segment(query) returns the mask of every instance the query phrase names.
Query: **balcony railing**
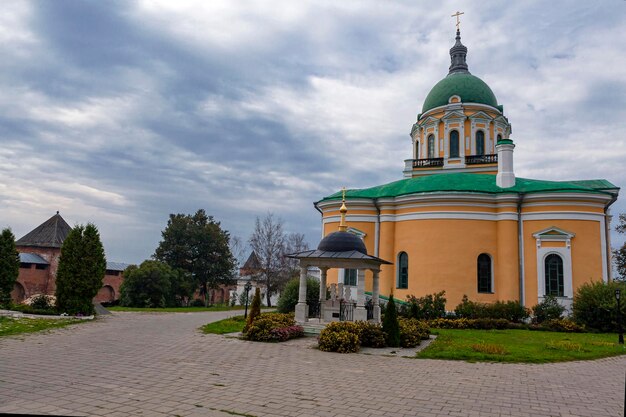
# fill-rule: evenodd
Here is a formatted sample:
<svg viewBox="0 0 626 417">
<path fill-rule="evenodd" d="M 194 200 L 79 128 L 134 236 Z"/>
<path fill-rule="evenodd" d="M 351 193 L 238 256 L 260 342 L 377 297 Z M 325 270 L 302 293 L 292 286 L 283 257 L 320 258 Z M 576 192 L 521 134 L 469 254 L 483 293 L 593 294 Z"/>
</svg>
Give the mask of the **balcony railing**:
<svg viewBox="0 0 626 417">
<path fill-rule="evenodd" d="M 486 155 L 474 155 L 466 156 L 465 159 L 465 165 L 487 164 L 497 163 L 498 161 L 497 154 L 490 154 Z"/>
<path fill-rule="evenodd" d="M 432 167 L 439 167 L 443 166 L 443 158 L 428 158 L 426 159 L 419 159 L 413 160 L 413 167 L 415 168 Z"/>
</svg>

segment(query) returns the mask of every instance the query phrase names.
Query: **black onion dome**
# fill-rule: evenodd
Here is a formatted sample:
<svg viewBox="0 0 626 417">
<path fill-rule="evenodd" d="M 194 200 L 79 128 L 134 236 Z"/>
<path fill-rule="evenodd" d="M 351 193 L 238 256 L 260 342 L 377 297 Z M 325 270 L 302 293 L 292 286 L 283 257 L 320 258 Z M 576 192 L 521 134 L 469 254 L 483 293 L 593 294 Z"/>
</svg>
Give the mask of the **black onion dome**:
<svg viewBox="0 0 626 417">
<path fill-rule="evenodd" d="M 367 255 L 367 251 L 363 241 L 358 237 L 352 233 L 344 231 L 337 231 L 328 235 L 321 240 L 318 246 L 318 251 L 341 252 L 356 251 L 361 253 Z"/>
</svg>

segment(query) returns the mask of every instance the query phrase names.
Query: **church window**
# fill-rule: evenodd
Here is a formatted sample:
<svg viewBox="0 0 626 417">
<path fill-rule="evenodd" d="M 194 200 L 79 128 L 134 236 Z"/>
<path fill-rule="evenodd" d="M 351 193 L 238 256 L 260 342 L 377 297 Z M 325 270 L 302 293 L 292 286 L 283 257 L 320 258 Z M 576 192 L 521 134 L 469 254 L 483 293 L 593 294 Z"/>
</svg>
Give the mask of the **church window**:
<svg viewBox="0 0 626 417">
<path fill-rule="evenodd" d="M 545 267 L 544 271 L 545 277 L 546 295 L 550 295 L 563 298 L 564 294 L 563 260 L 558 254 L 550 254 L 545 259 Z"/>
<path fill-rule="evenodd" d="M 477 263 L 478 293 L 489 293 L 493 292 L 492 285 L 492 272 L 491 257 L 487 254 L 483 253 L 478 256 Z"/>
<path fill-rule="evenodd" d="M 428 142 L 427 146 L 428 152 L 428 158 L 435 158 L 435 141 L 434 134 L 433 136 L 432 134 L 428 136 Z"/>
<path fill-rule="evenodd" d="M 408 288 L 408 256 L 405 252 L 401 252 L 398 256 L 398 271 L 397 284 L 397 288 L 404 289 Z"/>
<path fill-rule="evenodd" d="M 459 132 L 455 130 L 451 130 L 449 140 L 450 148 L 450 152 L 449 157 L 454 158 L 460 157 L 459 156 Z"/>
<path fill-rule="evenodd" d="M 344 285 L 351 286 L 356 286 L 357 284 L 357 269 L 345 269 L 344 272 Z"/>
<path fill-rule="evenodd" d="M 416 140 L 415 145 L 415 159 L 420 159 L 419 148 L 419 140 Z"/>
<path fill-rule="evenodd" d="M 484 155 L 485 153 L 485 136 L 483 131 L 481 130 L 480 130 L 476 132 L 476 155 Z"/>
<path fill-rule="evenodd" d="M 498 134 L 497 136 L 497 140 L 498 142 L 502 140 L 502 135 Z"/>
</svg>

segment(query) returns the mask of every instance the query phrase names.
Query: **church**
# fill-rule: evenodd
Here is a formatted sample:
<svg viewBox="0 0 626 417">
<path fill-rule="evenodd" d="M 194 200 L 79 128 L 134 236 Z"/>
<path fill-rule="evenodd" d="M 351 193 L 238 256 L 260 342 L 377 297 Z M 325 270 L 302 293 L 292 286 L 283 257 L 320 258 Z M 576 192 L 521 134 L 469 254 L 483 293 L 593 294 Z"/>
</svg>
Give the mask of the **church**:
<svg viewBox="0 0 626 417">
<path fill-rule="evenodd" d="M 411 130 L 411 158 L 404 161 L 403 180 L 363 189 L 352 189 L 345 192 L 347 230 L 362 239 L 368 254 L 391 263 L 380 265 L 380 277 L 373 278 L 374 272 L 367 270 L 364 276 L 366 293 L 379 281 L 381 295 L 391 295 L 403 301 L 408 295 L 421 296 L 445 290 L 448 310 L 452 310 L 466 294 L 471 301 L 488 302 L 515 300 L 530 308 L 548 295 L 554 295 L 564 306 L 569 306 L 578 287 L 587 282 L 611 280 L 610 221 L 609 208 L 618 198 L 619 188 L 604 179 L 561 181 L 551 181 L 516 177 L 513 162 L 516 143 L 511 137 L 511 125 L 491 88 L 481 79 L 470 73 L 466 59 L 468 48 L 462 44 L 460 32 L 457 27 L 456 41 L 450 50 L 451 63 L 448 74 L 430 90 Z M 338 192 L 313 203 L 322 215 L 323 235 L 327 236 L 340 229 L 342 193 Z M 328 282 L 357 287 L 357 281 L 364 275 L 347 268 L 328 271 Z"/>
</svg>

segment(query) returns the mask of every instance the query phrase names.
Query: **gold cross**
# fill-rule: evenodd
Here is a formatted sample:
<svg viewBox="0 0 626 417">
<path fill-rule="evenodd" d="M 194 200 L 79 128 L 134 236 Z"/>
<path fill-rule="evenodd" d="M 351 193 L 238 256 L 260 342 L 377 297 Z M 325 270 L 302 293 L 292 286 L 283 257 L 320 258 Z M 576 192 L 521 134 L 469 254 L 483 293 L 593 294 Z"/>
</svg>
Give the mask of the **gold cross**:
<svg viewBox="0 0 626 417">
<path fill-rule="evenodd" d="M 458 11 L 454 14 L 450 16 L 452 17 L 456 17 L 456 25 L 458 31 L 459 29 L 460 21 L 459 17 L 464 14 L 464 12 L 460 12 Z"/>
</svg>

